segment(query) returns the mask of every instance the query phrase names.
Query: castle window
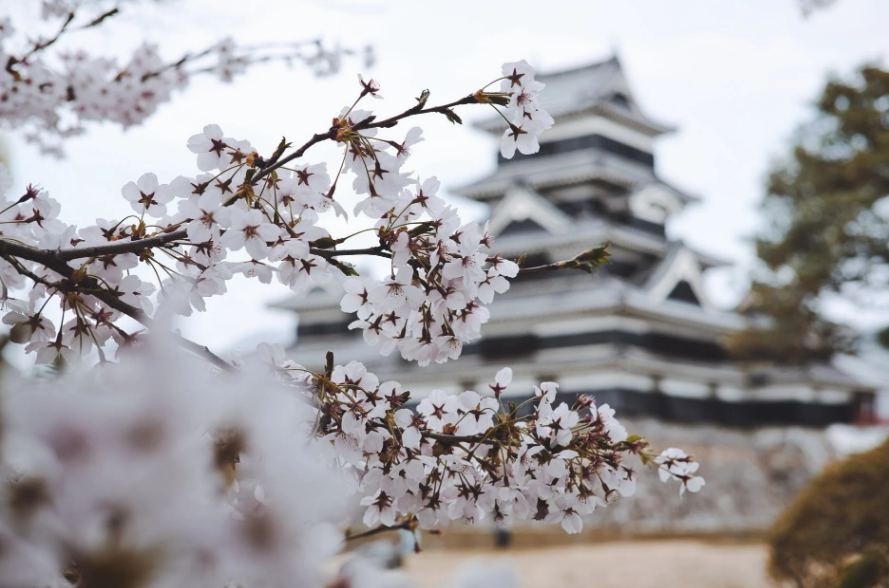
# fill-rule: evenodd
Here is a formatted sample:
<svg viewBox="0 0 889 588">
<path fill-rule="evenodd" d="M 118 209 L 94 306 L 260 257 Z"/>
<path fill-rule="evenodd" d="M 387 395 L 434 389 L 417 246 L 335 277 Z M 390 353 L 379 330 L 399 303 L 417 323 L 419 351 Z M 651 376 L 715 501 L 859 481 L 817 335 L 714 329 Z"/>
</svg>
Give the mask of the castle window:
<svg viewBox="0 0 889 588">
<path fill-rule="evenodd" d="M 667 298 L 700 306 L 700 302 L 688 281 L 684 280 L 678 282 Z"/>
<path fill-rule="evenodd" d="M 630 109 L 630 102 L 626 95 L 622 93 L 618 92 L 613 94 L 610 98 L 610 102 L 628 110 Z"/>
</svg>

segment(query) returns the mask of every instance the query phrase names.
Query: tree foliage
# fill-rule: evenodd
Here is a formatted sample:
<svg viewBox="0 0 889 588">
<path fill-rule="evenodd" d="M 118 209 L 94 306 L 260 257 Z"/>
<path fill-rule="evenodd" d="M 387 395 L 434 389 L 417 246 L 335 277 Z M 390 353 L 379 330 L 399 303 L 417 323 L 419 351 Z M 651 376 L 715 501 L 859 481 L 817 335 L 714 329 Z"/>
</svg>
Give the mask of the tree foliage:
<svg viewBox="0 0 889 588">
<path fill-rule="evenodd" d="M 817 102 L 818 117 L 802 127 L 789 157 L 774 168 L 770 175 L 762 208 L 772 224 L 756 239 L 757 254 L 768 270 L 753 285 L 740 310 L 748 315 L 770 319 L 730 338 L 730 347 L 741 356 L 797 363 L 828 359 L 836 353 L 854 350 L 855 340 L 847 328 L 824 319 L 820 307 L 826 293 L 842 293 L 862 304 L 889 283 L 889 175 L 889 72 L 873 66 L 863 66 L 850 81 L 829 80 Z"/>
<path fill-rule="evenodd" d="M 769 571 L 775 579 L 788 582 L 800 588 L 840 587 L 845 588 L 868 588 L 889 586 L 889 496 L 885 490 L 889 485 L 889 440 L 876 449 L 852 456 L 828 468 L 802 491 L 788 507 L 772 529 L 769 541 L 771 549 Z"/>
</svg>

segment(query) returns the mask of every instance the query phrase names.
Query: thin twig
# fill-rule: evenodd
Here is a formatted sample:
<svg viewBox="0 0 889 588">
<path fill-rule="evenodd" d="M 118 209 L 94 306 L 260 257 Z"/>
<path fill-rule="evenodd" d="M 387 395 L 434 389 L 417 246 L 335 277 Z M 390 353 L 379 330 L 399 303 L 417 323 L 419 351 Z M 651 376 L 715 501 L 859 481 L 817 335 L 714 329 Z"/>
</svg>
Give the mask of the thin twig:
<svg viewBox="0 0 889 588">
<path fill-rule="evenodd" d="M 374 128 L 389 128 L 396 125 L 400 120 L 412 116 L 431 113 L 439 113 L 443 114 L 455 106 L 477 103 L 477 99 L 471 94 L 465 97 L 447 104 L 428 108 L 424 108 L 419 104 L 395 116 L 379 121 L 369 118 L 355 125 L 351 130 L 358 131 Z M 308 141 L 295 151 L 282 159 L 268 162 L 251 180 L 255 181 L 261 179 L 273 171 L 302 156 L 312 146 L 325 140 L 334 140 L 341 129 L 339 126 L 333 126 L 325 133 L 316 134 Z"/>
<path fill-rule="evenodd" d="M 374 128 L 389 128 L 396 125 L 402 119 L 417 115 L 432 113 L 446 114 L 446 112 L 456 106 L 479 103 L 475 96 L 471 94 L 460 99 L 447 104 L 428 108 L 422 108 L 420 104 L 390 118 L 378 121 L 371 119 L 367 119 L 355 125 L 352 129 L 357 131 Z"/>
<path fill-rule="evenodd" d="M 381 525 L 360 533 L 345 536 L 344 541 L 350 541 L 375 535 L 389 531 L 403 529 L 410 529 L 415 523 L 415 519 L 409 519 L 396 525 L 390 526 Z"/>
<path fill-rule="evenodd" d="M 337 257 L 346 256 L 367 255 L 387 258 L 391 258 L 391 253 L 387 252 L 382 246 L 360 249 L 329 249 L 311 248 L 310 253 L 327 259 Z"/>
<path fill-rule="evenodd" d="M 554 263 L 530 267 L 524 268 L 520 268 L 518 275 L 524 275 L 537 273 L 549 271 L 555 271 L 563 268 L 558 263 Z"/>
<path fill-rule="evenodd" d="M 473 443 L 484 442 L 492 444 L 496 444 L 496 441 L 491 439 L 485 439 L 483 435 L 463 435 L 463 436 L 425 431 L 422 433 L 426 437 L 442 442 L 451 444 L 462 443 Z"/>
<path fill-rule="evenodd" d="M 42 41 L 36 41 L 32 49 L 22 57 L 15 61 L 25 63 L 32 56 L 38 52 L 43 50 L 49 47 L 58 41 L 68 28 L 69 24 L 73 21 L 76 13 L 70 12 L 65 21 L 56 35 L 49 39 Z"/>
<path fill-rule="evenodd" d="M 62 261 L 126 253 L 136 253 L 144 250 L 162 246 L 172 241 L 187 238 L 186 229 L 179 229 L 174 231 L 157 235 L 143 239 L 111 242 L 105 245 L 66 249 L 54 253 L 55 258 Z"/>
</svg>

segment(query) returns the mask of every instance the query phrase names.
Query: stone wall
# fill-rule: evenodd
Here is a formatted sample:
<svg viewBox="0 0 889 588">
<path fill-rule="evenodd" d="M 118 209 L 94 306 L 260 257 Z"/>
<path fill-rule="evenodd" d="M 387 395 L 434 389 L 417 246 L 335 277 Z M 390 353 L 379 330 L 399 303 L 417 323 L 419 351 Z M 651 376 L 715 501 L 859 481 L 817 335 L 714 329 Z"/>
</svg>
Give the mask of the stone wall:
<svg viewBox="0 0 889 588">
<path fill-rule="evenodd" d="M 644 436 L 657 450 L 673 446 L 684 449 L 701 463 L 700 473 L 708 483 L 700 493 L 679 497 L 677 483 L 660 483 L 656 471 L 640 468 L 636 495 L 596 512 L 587 523 L 592 527 L 618 527 L 624 532 L 632 534 L 665 533 L 756 533 L 766 530 L 791 497 L 829 462 L 841 455 L 824 429 L 810 429 L 798 427 L 768 427 L 750 430 L 733 429 L 709 425 L 687 425 L 671 424 L 648 419 L 634 420 L 622 419 L 629 431 Z"/>
</svg>

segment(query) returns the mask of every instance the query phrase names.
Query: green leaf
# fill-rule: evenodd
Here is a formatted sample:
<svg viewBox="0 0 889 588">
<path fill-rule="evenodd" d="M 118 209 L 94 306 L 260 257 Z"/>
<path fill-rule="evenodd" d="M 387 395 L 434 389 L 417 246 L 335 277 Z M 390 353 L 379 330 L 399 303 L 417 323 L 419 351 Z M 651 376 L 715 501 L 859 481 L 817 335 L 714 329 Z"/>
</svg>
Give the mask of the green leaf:
<svg viewBox="0 0 889 588">
<path fill-rule="evenodd" d="M 349 276 L 359 276 L 359 274 L 355 268 L 355 267 L 350 264 L 342 262 L 338 260 L 332 258 L 327 260 L 329 263 L 337 267 L 344 275 Z"/>
<path fill-rule="evenodd" d="M 884 348 L 889 349 L 889 327 L 882 328 L 877 334 L 877 342 Z"/>
<path fill-rule="evenodd" d="M 525 267 L 524 266 L 527 260 L 527 254 L 522 254 L 517 260 L 516 262 L 519 268 Z"/>
<path fill-rule="evenodd" d="M 604 264 L 609 262 L 610 253 L 607 249 L 608 245 L 604 245 L 586 251 L 580 254 L 568 262 L 567 267 L 574 269 L 578 269 L 586 272 L 592 274 Z"/>
<path fill-rule="evenodd" d="M 343 239 L 334 239 L 330 237 L 323 237 L 311 242 L 310 245 L 318 249 L 330 249 L 343 242 Z"/>
<path fill-rule="evenodd" d="M 424 108 L 427 102 L 430 95 L 430 91 L 428 89 L 424 89 L 419 97 L 416 98 L 418 103 L 416 108 L 420 109 Z"/>
<path fill-rule="evenodd" d="M 447 107 L 443 113 L 446 117 L 451 123 L 459 124 L 463 123 L 462 119 L 451 109 Z"/>
<path fill-rule="evenodd" d="M 414 227 L 410 230 L 408 234 L 413 238 L 433 229 L 434 227 L 433 223 L 427 221 L 420 224 Z"/>
<path fill-rule="evenodd" d="M 277 160 L 286 150 L 292 146 L 292 143 L 287 142 L 286 138 L 282 137 L 281 141 L 273 154 L 271 160 Z"/>
</svg>

